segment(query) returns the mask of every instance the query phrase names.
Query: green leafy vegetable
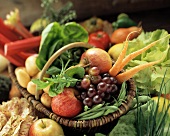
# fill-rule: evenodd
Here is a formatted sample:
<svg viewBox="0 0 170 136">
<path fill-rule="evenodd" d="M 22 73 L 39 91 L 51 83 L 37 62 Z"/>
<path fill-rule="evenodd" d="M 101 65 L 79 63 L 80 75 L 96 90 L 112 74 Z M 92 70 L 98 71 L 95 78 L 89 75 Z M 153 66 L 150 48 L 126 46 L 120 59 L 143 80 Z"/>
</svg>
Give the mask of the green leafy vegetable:
<svg viewBox="0 0 170 136">
<path fill-rule="evenodd" d="M 163 57 L 164 57 L 164 60 L 160 63 L 158 64 L 145 69 L 137 73 L 134 77 L 137 86 L 141 93 L 146 94 L 151 93 L 155 93 L 160 91 L 159 88 L 161 84 L 162 80 L 164 76 L 165 71 L 167 70 L 164 81 L 165 80 L 166 82 L 169 78 L 170 74 L 170 52 L 169 41 L 169 37 L 167 37 L 167 38 L 159 42 L 153 47 L 148 50 L 142 54 L 133 59 L 132 61 L 127 64 L 126 69 L 131 69 L 131 68 L 144 63 L 158 60 Z M 163 37 L 169 34 L 168 33 L 168 32 L 164 30 L 155 30 L 157 31 L 149 32 L 143 32 L 135 39 L 129 42 L 129 46 L 127 52 L 127 54 L 129 54 L 144 47 L 150 43 Z M 166 84 L 167 88 L 170 88 L 170 84 Z M 169 91 L 168 89 L 166 93 L 170 93 L 170 89 Z M 163 90 L 162 93 L 165 93 L 165 90 Z"/>
<path fill-rule="evenodd" d="M 79 66 L 71 67 L 67 69 L 67 65 L 68 65 L 70 61 L 68 59 L 68 61 L 65 66 L 63 62 L 61 58 L 60 62 L 61 60 L 62 67 L 60 73 L 60 74 L 50 76 L 50 78 L 48 78 L 44 77 L 43 80 L 45 81 L 43 81 L 39 79 L 32 79 L 32 82 L 36 84 L 37 86 L 37 90 L 40 90 L 46 88 L 48 86 L 50 86 L 49 92 L 49 96 L 53 97 L 59 94 L 63 91 L 65 87 L 74 87 L 77 81 L 79 81 L 80 78 L 84 77 L 85 71 L 83 67 L 77 67 Z"/>
<path fill-rule="evenodd" d="M 50 24 L 43 30 L 42 35 L 42 39 L 40 45 L 39 53 L 37 59 L 36 58 L 36 63 L 39 69 L 42 69 L 48 60 L 57 50 L 66 45 L 73 42 L 87 42 L 88 40 L 88 34 L 86 30 L 81 26 L 77 23 L 73 22 L 66 23 L 65 25 L 61 25 L 57 22 L 54 22 Z M 67 63 L 68 59 L 70 62 L 68 66 L 68 67 L 76 64 L 79 62 L 81 55 L 85 50 L 84 48 L 74 48 L 72 49 L 71 49 L 62 54 L 60 57 L 55 60 L 51 66 L 51 67 L 54 66 L 59 70 L 55 70 L 55 72 L 60 71 L 59 69 L 61 69 L 62 65 L 61 66 L 60 58 L 65 62 L 63 63 Z M 55 73 L 49 72 L 51 73 L 49 74 L 57 74 Z"/>
<path fill-rule="evenodd" d="M 83 67 L 77 66 L 73 66 L 69 68 L 65 71 L 65 75 L 69 77 L 75 77 L 79 78 L 79 79 L 84 77 L 85 71 Z"/>
</svg>

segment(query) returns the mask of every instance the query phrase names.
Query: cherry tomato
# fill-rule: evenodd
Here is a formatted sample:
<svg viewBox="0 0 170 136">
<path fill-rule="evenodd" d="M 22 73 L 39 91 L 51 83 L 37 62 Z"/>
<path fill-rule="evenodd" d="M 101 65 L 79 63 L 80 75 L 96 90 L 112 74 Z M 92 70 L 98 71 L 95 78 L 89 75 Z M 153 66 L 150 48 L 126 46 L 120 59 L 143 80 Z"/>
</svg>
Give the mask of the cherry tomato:
<svg viewBox="0 0 170 136">
<path fill-rule="evenodd" d="M 109 36 L 106 32 L 102 31 L 97 31 L 99 32 L 92 33 L 89 35 L 89 39 L 88 43 L 95 47 L 100 48 L 104 50 L 108 49 L 110 41 L 110 37 Z"/>
</svg>

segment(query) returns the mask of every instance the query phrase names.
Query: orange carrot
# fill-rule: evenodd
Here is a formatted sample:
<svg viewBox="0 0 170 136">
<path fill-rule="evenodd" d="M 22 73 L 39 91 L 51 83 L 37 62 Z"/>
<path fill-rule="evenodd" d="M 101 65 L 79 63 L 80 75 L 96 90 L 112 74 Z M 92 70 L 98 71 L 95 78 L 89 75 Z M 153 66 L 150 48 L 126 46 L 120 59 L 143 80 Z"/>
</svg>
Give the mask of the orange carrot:
<svg viewBox="0 0 170 136">
<path fill-rule="evenodd" d="M 128 40 L 131 34 L 138 32 L 139 31 L 134 31 L 130 33 L 129 33 L 126 39 L 124 47 L 119 56 L 117 60 L 110 70 L 109 69 L 109 74 L 112 76 L 116 76 L 121 70 L 121 65 L 120 65 L 122 62 L 126 54 L 126 53 L 128 46 Z"/>
<path fill-rule="evenodd" d="M 131 78 L 138 72 L 144 69 L 153 65 L 157 64 L 162 61 L 165 57 L 161 58 L 161 59 L 156 61 L 143 64 L 136 66 L 129 70 L 125 71 L 125 72 L 120 74 L 116 76 L 116 78 L 119 84 L 124 83 L 122 82 L 126 81 Z"/>
<path fill-rule="evenodd" d="M 124 56 L 125 57 L 128 45 L 128 41 L 126 41 L 124 47 L 119 56 L 117 60 L 110 70 L 109 69 L 109 74 L 112 76 L 116 76 L 120 71 L 120 66 L 122 65 L 120 65 L 123 60 Z"/>
<path fill-rule="evenodd" d="M 109 74 L 112 76 L 116 76 L 116 78 L 118 81 L 118 83 L 122 83 L 122 82 L 126 81 L 131 78 L 138 72 L 144 69 L 145 68 L 149 67 L 158 63 L 162 61 L 165 57 L 163 57 L 159 60 L 152 62 L 151 62 L 137 66 L 123 73 L 119 74 L 118 74 L 124 67 L 127 63 L 137 56 L 141 54 L 153 46 L 158 42 L 170 36 L 170 34 L 169 34 L 166 36 L 162 38 L 151 43 L 145 47 L 137 51 L 130 54 L 126 57 L 125 58 L 127 48 L 128 46 L 128 38 L 130 35 L 131 34 L 135 32 L 133 32 L 129 34 L 125 42 L 125 45 L 118 58 L 116 62 L 109 71 Z"/>
<path fill-rule="evenodd" d="M 145 47 L 141 49 L 130 54 L 124 58 L 121 64 L 120 69 L 121 71 L 127 63 L 137 56 L 141 54 L 153 46 L 158 42 L 165 38 L 169 37 L 170 35 L 169 33 L 168 35 L 162 38 L 151 43 Z"/>
</svg>

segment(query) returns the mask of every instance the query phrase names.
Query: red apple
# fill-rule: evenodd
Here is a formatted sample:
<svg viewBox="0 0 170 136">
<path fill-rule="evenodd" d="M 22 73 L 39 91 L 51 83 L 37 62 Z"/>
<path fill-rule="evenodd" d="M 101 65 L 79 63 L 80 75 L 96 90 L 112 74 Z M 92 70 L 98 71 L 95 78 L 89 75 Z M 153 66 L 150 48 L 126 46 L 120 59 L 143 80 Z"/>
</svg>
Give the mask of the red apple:
<svg viewBox="0 0 170 136">
<path fill-rule="evenodd" d="M 90 67 L 98 67 L 100 71 L 100 73 L 105 73 L 109 71 L 111 69 L 112 65 L 112 60 L 110 56 L 105 50 L 98 48 L 91 48 L 89 49 L 85 52 L 82 54 L 80 62 L 78 65 L 82 66 L 86 65 L 90 65 Z"/>
<path fill-rule="evenodd" d="M 64 133 L 62 127 L 58 123 L 51 119 L 45 118 L 41 118 L 43 119 L 39 119 L 34 122 L 31 126 L 29 130 L 29 136 L 64 136 Z"/>
<path fill-rule="evenodd" d="M 82 107 L 82 102 L 77 99 L 75 95 L 76 90 L 73 88 L 64 88 L 64 91 L 56 96 L 52 98 L 51 107 L 53 112 L 58 115 L 60 116 L 69 118 L 74 117 L 79 114 L 82 110 L 83 106 Z"/>
</svg>

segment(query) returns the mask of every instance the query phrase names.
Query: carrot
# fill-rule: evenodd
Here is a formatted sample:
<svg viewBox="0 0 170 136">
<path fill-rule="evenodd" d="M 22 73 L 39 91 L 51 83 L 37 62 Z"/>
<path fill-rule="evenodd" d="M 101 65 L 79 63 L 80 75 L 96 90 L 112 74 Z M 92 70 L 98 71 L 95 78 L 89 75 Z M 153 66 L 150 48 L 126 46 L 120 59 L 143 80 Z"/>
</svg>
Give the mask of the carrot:
<svg viewBox="0 0 170 136">
<path fill-rule="evenodd" d="M 133 68 L 129 70 L 127 70 L 127 71 L 116 76 L 116 78 L 119 84 L 124 83 L 122 82 L 126 81 L 131 78 L 138 72 L 144 69 L 153 65 L 157 64 L 162 61 L 164 57 L 162 58 L 161 59 L 156 61 L 143 64 L 136 66 Z"/>
<path fill-rule="evenodd" d="M 138 32 L 139 31 L 134 31 L 130 33 L 129 33 L 126 39 L 125 44 L 122 51 L 121 52 L 117 60 L 110 70 L 109 69 L 109 74 L 112 76 L 116 76 L 121 70 L 121 65 L 120 65 L 122 62 L 126 54 L 126 53 L 128 46 L 128 40 L 131 34 Z"/>
<path fill-rule="evenodd" d="M 109 69 L 109 74 L 112 76 L 116 76 L 119 72 L 120 70 L 120 66 L 122 65 L 120 65 L 123 60 L 124 56 L 125 57 L 128 45 L 127 41 L 126 41 L 122 51 L 121 52 L 117 60 L 110 70 Z"/>
<path fill-rule="evenodd" d="M 169 35 L 170 37 L 170 34 L 168 34 L 168 35 L 162 38 L 151 43 L 145 47 L 141 49 L 130 54 L 124 58 L 121 64 L 120 69 L 121 71 L 127 63 L 137 56 L 141 54 L 147 50 L 155 45 L 155 44 L 163 39 L 168 37 Z"/>
<path fill-rule="evenodd" d="M 162 38 L 151 43 L 145 47 L 137 51 L 132 53 L 125 57 L 127 48 L 128 46 L 128 37 L 129 37 L 131 33 L 130 33 L 127 38 L 125 42 L 126 42 L 124 47 L 119 56 L 116 62 L 109 71 L 109 74 L 112 76 L 116 76 L 116 78 L 118 81 L 118 83 L 122 83 L 122 82 L 126 81 L 132 77 L 138 72 L 144 69 L 145 68 L 149 67 L 158 63 L 163 59 L 165 58 L 163 57 L 159 60 L 152 62 L 148 62 L 150 63 L 140 65 L 133 68 L 123 73 L 119 74 L 118 74 L 124 67 L 127 63 L 137 56 L 141 54 L 153 46 L 158 42 L 170 36 L 170 34 L 169 34 L 166 36 Z M 134 33 L 133 31 L 132 33 Z"/>
</svg>

